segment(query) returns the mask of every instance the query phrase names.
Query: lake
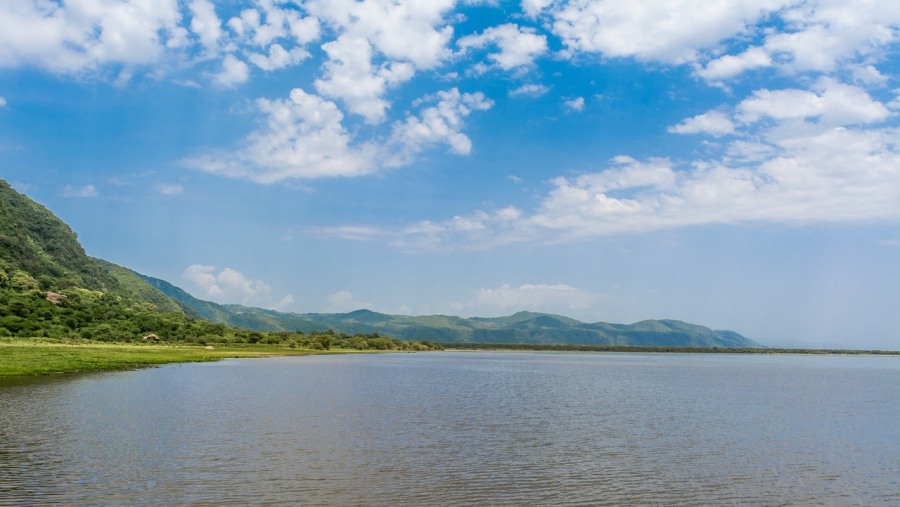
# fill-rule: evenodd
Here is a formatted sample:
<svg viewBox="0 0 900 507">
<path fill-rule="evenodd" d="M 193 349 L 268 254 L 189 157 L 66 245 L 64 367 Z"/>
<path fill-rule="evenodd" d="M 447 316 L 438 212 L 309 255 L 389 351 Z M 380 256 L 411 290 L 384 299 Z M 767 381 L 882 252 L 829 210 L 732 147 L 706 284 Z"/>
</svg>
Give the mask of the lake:
<svg viewBox="0 0 900 507">
<path fill-rule="evenodd" d="M 900 505 L 900 358 L 867 356 L 515 353 L 444 353 L 287 357 L 173 365 L 137 371 L 0 380 L 0 505 L 497 505 Z"/>
</svg>

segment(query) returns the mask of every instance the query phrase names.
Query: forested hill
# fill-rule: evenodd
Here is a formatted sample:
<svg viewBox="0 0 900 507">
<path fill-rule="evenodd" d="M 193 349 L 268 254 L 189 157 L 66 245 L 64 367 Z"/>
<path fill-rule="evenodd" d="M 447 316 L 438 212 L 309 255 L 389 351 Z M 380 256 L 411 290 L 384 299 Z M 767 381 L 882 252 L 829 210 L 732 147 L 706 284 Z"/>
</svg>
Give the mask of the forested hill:
<svg viewBox="0 0 900 507">
<path fill-rule="evenodd" d="M 0 270 L 9 276 L 23 273 L 34 279 L 41 290 L 58 292 L 76 287 L 149 303 L 161 311 L 183 313 L 181 306 L 129 270 L 108 262 L 87 256 L 76 235 L 71 228 L 46 208 L 12 189 L 8 183 L 0 178 Z"/>
<path fill-rule="evenodd" d="M 244 339 L 244 333 L 225 329 L 223 325 L 255 332 L 312 331 L 332 330 L 342 334 L 382 335 L 407 340 L 426 340 L 438 342 L 533 343 L 710 347 L 759 347 L 755 342 L 731 331 L 721 331 L 673 320 L 649 320 L 633 324 L 585 323 L 562 316 L 528 312 L 497 318 L 463 318 L 443 315 L 421 316 L 390 315 L 364 310 L 341 314 L 285 313 L 236 305 L 222 305 L 198 299 L 166 281 L 142 275 L 120 266 L 87 256 L 71 228 L 44 207 L 12 189 L 4 180 L 0 180 L 0 331 L 9 334 L 45 333 L 49 335 L 134 336 L 159 328 L 188 340 L 191 333 L 227 334 Z M 69 303 L 48 302 L 52 294 L 58 294 Z M 104 324 L 102 315 L 109 316 Z"/>
<path fill-rule="evenodd" d="M 52 340 L 83 340 L 113 342 L 163 341 L 170 343 L 265 344 L 314 349 L 338 348 L 360 350 L 430 350 L 432 345 L 413 341 L 401 341 L 378 335 L 349 335 L 326 330 L 314 333 L 283 332 L 272 333 L 225 325 L 198 318 L 196 313 L 168 296 L 129 269 L 87 255 L 73 231 L 47 209 L 11 188 L 5 181 L 0 180 L 0 338 L 44 338 Z"/>
<path fill-rule="evenodd" d="M 719 331 L 675 320 L 648 320 L 632 324 L 586 323 L 562 316 L 530 312 L 520 312 L 510 316 L 494 318 L 465 318 L 440 315 L 420 316 L 389 315 L 366 310 L 335 314 L 310 313 L 304 314 L 286 313 L 237 305 L 221 305 L 198 299 L 166 281 L 140 275 L 152 285 L 185 306 L 186 310 L 212 321 L 250 329 L 271 331 L 294 330 L 308 331 L 330 329 L 346 333 L 376 333 L 408 340 L 426 340 L 437 342 L 563 344 L 630 345 L 697 347 L 760 347 L 757 343 L 733 331 Z"/>
</svg>

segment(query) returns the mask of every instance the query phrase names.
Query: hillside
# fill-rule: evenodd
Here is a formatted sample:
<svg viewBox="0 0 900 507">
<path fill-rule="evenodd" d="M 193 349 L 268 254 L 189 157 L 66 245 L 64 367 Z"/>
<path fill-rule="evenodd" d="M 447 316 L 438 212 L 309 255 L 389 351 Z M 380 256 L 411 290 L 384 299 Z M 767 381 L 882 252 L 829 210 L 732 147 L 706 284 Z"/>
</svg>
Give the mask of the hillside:
<svg viewBox="0 0 900 507">
<path fill-rule="evenodd" d="M 138 275 L 198 317 L 215 322 L 262 331 L 305 331 L 330 329 L 345 333 L 377 333 L 406 340 L 426 340 L 445 343 L 459 342 L 603 345 L 637 345 L 699 347 L 760 347 L 757 343 L 732 331 L 719 331 L 675 320 L 649 320 L 631 324 L 585 323 L 563 316 L 531 312 L 520 312 L 510 316 L 493 318 L 466 318 L 440 315 L 420 316 L 389 315 L 363 309 L 352 312 L 335 314 L 313 313 L 302 314 L 281 312 L 237 305 L 222 305 L 197 299 L 181 289 L 165 281 L 143 275 Z"/>
<path fill-rule="evenodd" d="M 133 336 L 159 328 L 180 339 L 189 339 L 192 332 L 215 336 L 226 334 L 248 338 L 247 333 L 228 330 L 225 326 L 259 333 L 310 332 L 332 330 L 337 334 L 387 336 L 409 341 L 426 339 L 432 342 L 682 346 L 687 347 L 759 347 L 755 342 L 731 331 L 721 331 L 673 320 L 649 320 L 632 324 L 584 323 L 564 316 L 527 312 L 496 318 L 465 318 L 441 315 L 419 316 L 390 315 L 364 310 L 335 314 L 309 313 L 305 314 L 287 313 L 238 305 L 223 305 L 198 299 L 172 284 L 87 255 L 71 228 L 44 207 L 12 189 L 6 182 L 0 180 L 0 288 L 6 291 L 0 298 L 0 310 L 7 309 L 0 327 L 8 333 L 47 332 L 63 336 L 71 333 L 94 336 L 105 323 L 103 314 L 116 322 L 101 329 L 104 337 Z M 58 292 L 69 298 L 68 304 L 60 306 L 42 300 L 46 292 Z M 54 326 L 50 332 L 41 325 Z"/>
<path fill-rule="evenodd" d="M 43 291 L 59 291 L 76 287 L 127 298 L 131 300 L 150 303 L 161 311 L 182 313 L 181 306 L 129 270 L 109 262 L 87 256 L 76 235 L 71 228 L 46 208 L 12 189 L 7 182 L 0 180 L 0 269 L 6 273 L 24 272 L 31 276 Z"/>
</svg>

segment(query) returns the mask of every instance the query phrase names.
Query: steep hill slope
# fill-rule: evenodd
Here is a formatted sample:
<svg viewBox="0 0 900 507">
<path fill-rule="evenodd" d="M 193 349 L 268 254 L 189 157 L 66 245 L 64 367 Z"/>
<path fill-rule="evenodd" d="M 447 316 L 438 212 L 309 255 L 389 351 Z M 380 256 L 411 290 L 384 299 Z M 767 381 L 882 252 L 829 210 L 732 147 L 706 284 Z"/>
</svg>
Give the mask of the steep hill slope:
<svg viewBox="0 0 900 507">
<path fill-rule="evenodd" d="M 87 256 L 76 235 L 71 228 L 46 208 L 11 188 L 7 182 L 0 180 L 0 269 L 8 274 L 20 271 L 27 273 L 37 281 L 41 290 L 56 291 L 77 287 L 125 297 L 131 300 L 150 303 L 162 311 L 182 313 L 181 306 L 129 270 L 106 261 Z"/>
</svg>

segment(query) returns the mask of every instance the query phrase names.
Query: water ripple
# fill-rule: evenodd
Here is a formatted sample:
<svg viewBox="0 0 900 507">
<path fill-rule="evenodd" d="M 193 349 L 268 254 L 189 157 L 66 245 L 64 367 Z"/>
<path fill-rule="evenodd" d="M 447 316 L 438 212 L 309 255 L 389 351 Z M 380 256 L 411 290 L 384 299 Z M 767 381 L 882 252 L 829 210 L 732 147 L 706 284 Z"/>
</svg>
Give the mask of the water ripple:
<svg viewBox="0 0 900 507">
<path fill-rule="evenodd" d="M 297 358 L 174 366 L 142 371 L 36 380 L 0 386 L 0 505 L 552 505 L 899 505 L 900 494 L 900 361 L 892 358 L 834 358 L 610 354 L 445 354 Z"/>
</svg>

